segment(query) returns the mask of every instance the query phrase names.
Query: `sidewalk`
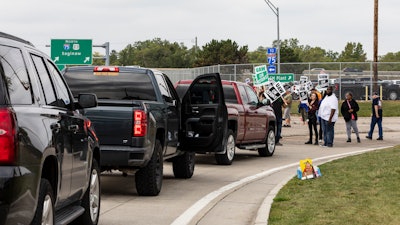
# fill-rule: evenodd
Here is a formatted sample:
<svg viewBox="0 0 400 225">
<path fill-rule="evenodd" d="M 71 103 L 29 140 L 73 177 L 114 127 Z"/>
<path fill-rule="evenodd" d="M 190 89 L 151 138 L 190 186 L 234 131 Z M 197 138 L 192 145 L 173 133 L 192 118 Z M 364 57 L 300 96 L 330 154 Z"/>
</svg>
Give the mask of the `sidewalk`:
<svg viewBox="0 0 400 225">
<path fill-rule="evenodd" d="M 303 126 L 303 122 L 301 121 L 301 117 L 296 115 L 291 117 L 291 127 L 282 127 L 282 138 L 293 136 L 308 136 L 309 133 L 307 121 Z M 391 132 L 396 131 L 396 132 L 400 131 L 400 117 L 383 117 L 382 125 L 383 129 L 383 137 L 385 137 L 385 132 Z M 357 125 L 360 133 L 360 138 L 365 140 L 365 137 L 369 131 L 371 118 L 369 117 L 359 117 L 357 121 Z M 335 134 L 346 134 L 346 126 L 343 117 L 339 117 L 337 121 L 334 126 Z M 373 134 L 373 140 L 378 137 L 378 128 L 376 125 Z M 355 139 L 355 134 L 352 134 L 352 139 Z M 318 127 L 319 130 L 319 124 Z"/>
</svg>

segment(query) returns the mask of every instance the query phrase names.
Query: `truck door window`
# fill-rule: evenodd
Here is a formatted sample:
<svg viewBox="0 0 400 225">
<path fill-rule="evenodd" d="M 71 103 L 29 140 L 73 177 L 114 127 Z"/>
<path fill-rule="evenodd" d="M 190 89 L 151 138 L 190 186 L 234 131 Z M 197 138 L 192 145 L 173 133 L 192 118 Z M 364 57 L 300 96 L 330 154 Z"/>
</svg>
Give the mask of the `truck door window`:
<svg viewBox="0 0 400 225">
<path fill-rule="evenodd" d="M 247 96 L 245 88 L 243 86 L 239 85 L 238 87 L 239 91 L 242 101 L 243 104 L 248 104 L 249 102 L 249 100 Z"/>
<path fill-rule="evenodd" d="M 238 103 L 235 91 L 232 85 L 225 85 L 223 86 L 225 101 L 227 103 L 231 103 L 236 104 Z"/>
<path fill-rule="evenodd" d="M 167 84 L 164 79 L 162 75 L 160 74 L 155 74 L 155 75 L 159 88 L 160 91 L 164 100 L 167 102 L 172 102 L 172 100 L 174 100 L 171 94 Z"/>
<path fill-rule="evenodd" d="M 247 94 L 249 98 L 249 104 L 256 104 L 258 103 L 258 99 L 257 96 L 251 87 L 246 86 L 245 89 L 246 87 Z"/>
<path fill-rule="evenodd" d="M 8 91 L 10 96 L 10 100 L 12 104 L 21 104 L 25 105 L 28 104 L 32 104 L 33 100 L 30 86 L 30 82 L 22 54 L 20 50 L 16 48 L 5 46 L 0 45 L 0 63 L 4 71 L 6 78 L 6 82 L 8 87 Z"/>
</svg>

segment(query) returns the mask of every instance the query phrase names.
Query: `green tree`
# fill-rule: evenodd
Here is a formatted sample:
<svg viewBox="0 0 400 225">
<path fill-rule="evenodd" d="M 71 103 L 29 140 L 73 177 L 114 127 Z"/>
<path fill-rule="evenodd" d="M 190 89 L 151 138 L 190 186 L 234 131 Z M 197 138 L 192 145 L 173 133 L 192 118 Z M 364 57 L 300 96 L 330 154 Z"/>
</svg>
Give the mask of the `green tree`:
<svg viewBox="0 0 400 225">
<path fill-rule="evenodd" d="M 256 50 L 252 52 L 248 52 L 248 59 L 250 63 L 261 63 L 266 62 L 267 58 L 266 53 L 267 49 L 265 47 L 259 46 Z"/>
<path fill-rule="evenodd" d="M 240 47 L 236 42 L 229 40 L 224 40 L 218 41 L 213 39 L 213 40 L 205 45 L 198 53 L 197 58 L 195 62 L 195 66 L 205 66 L 221 64 L 240 64 L 248 62 L 247 56 L 248 50 L 248 46 L 244 46 Z"/>
<path fill-rule="evenodd" d="M 344 49 L 339 56 L 337 61 L 342 62 L 365 62 L 367 58 L 366 55 L 366 54 L 363 49 L 362 43 L 348 42 Z"/>
<path fill-rule="evenodd" d="M 110 65 L 120 65 L 119 62 L 118 56 L 118 52 L 116 50 L 112 50 L 110 56 Z"/>
<path fill-rule="evenodd" d="M 280 49 L 280 61 L 281 63 L 296 62 L 302 62 L 301 58 L 300 57 L 301 47 L 297 44 L 300 42 L 296 39 L 286 39 L 282 41 L 281 40 Z M 278 41 L 274 41 L 274 46 L 278 45 L 275 43 Z"/>
<path fill-rule="evenodd" d="M 119 63 L 122 65 L 137 65 L 145 67 L 154 68 L 177 68 L 190 67 L 193 60 L 192 58 L 193 56 L 182 43 L 178 44 L 177 42 L 171 43 L 166 40 L 161 40 L 160 38 L 156 38 L 152 40 L 140 41 L 136 42 L 132 45 L 129 45 L 119 53 Z"/>
<path fill-rule="evenodd" d="M 105 65 L 105 62 L 104 55 L 102 55 L 98 52 L 94 52 L 93 55 L 93 60 L 92 65 Z"/>
</svg>

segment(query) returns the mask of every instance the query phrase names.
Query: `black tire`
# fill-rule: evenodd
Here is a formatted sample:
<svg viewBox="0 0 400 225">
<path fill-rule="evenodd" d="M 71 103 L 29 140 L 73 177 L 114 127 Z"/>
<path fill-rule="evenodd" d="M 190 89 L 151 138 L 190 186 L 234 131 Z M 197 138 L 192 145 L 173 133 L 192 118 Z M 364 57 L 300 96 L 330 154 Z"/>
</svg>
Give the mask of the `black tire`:
<svg viewBox="0 0 400 225">
<path fill-rule="evenodd" d="M 232 130 L 228 130 L 227 138 L 224 142 L 223 146 L 225 154 L 215 154 L 215 158 L 218 165 L 231 165 L 233 161 L 235 155 L 235 151 L 236 145 L 234 134 Z"/>
<path fill-rule="evenodd" d="M 83 197 L 81 205 L 85 210 L 84 214 L 77 218 L 73 224 L 97 225 L 99 220 L 100 210 L 100 200 L 101 196 L 100 181 L 100 170 L 97 161 L 93 159 L 91 171 L 90 176 L 90 180 L 89 185 Z"/>
<path fill-rule="evenodd" d="M 190 178 L 193 176 L 195 164 L 195 153 L 193 152 L 185 152 L 185 153 L 174 158 L 172 162 L 173 167 L 173 171 L 175 178 L 181 178 L 185 179 Z"/>
<path fill-rule="evenodd" d="M 270 128 L 268 131 L 265 143 L 266 145 L 266 147 L 258 149 L 259 156 L 264 157 L 269 157 L 273 155 L 275 150 L 275 132 L 273 128 Z"/>
<path fill-rule="evenodd" d="M 162 147 L 160 141 L 156 140 L 154 148 L 152 157 L 146 166 L 137 171 L 135 175 L 136 189 L 139 195 L 146 196 L 156 196 L 160 193 L 162 185 L 163 175 L 163 164 Z"/>
<path fill-rule="evenodd" d="M 43 224 L 42 221 L 43 219 L 44 224 L 54 224 L 54 217 L 55 219 L 54 210 L 55 212 L 54 205 L 55 199 L 52 187 L 50 183 L 47 179 L 42 178 L 40 182 L 40 186 L 39 193 L 38 203 L 34 218 L 33 219 L 31 225 L 39 225 Z"/>
</svg>

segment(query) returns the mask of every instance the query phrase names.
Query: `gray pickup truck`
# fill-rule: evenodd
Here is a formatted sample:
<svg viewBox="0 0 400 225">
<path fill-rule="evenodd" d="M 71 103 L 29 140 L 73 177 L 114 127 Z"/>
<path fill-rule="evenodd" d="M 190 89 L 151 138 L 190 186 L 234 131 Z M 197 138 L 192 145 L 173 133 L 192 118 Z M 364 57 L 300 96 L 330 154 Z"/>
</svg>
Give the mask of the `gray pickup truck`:
<svg viewBox="0 0 400 225">
<path fill-rule="evenodd" d="M 95 93 L 98 98 L 98 107 L 85 109 L 83 113 L 92 121 L 100 142 L 101 157 L 101 170 L 119 170 L 125 175 L 134 173 L 137 194 L 151 196 L 158 195 L 161 189 L 163 176 L 163 160 L 172 161 L 174 176 L 178 178 L 192 178 L 195 164 L 194 158 L 197 151 L 208 152 L 223 151 L 223 148 L 219 148 L 226 134 L 227 120 L 227 111 L 224 100 L 221 81 L 218 74 L 211 74 L 199 76 L 191 85 L 200 87 L 213 93 L 212 99 L 204 99 L 211 96 L 193 96 L 189 88 L 187 95 L 181 102 L 171 82 L 167 76 L 159 71 L 136 67 L 105 67 L 82 66 L 66 68 L 63 72 L 64 76 L 74 95 L 87 92 Z M 207 101 L 207 104 L 196 104 L 195 100 Z"/>
</svg>

